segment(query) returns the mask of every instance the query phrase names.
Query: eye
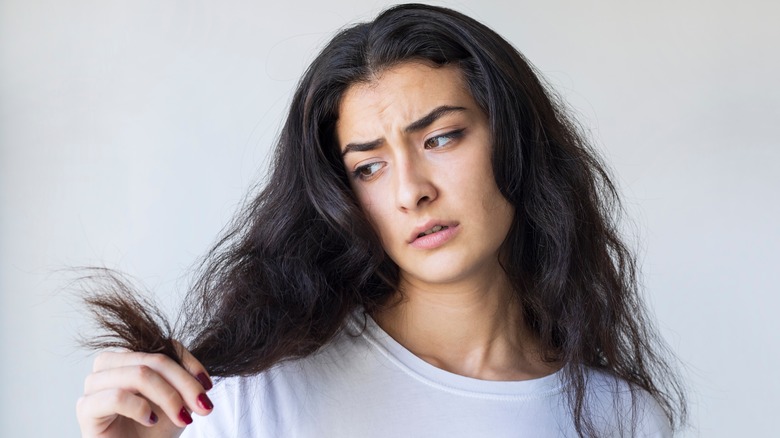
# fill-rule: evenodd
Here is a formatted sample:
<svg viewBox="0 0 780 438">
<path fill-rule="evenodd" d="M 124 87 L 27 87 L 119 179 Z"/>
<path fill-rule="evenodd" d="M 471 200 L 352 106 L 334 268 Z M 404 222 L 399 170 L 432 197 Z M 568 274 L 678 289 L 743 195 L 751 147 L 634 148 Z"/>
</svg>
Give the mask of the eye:
<svg viewBox="0 0 780 438">
<path fill-rule="evenodd" d="M 450 143 L 450 142 L 463 136 L 464 129 L 461 129 L 453 131 L 447 133 L 429 138 L 425 140 L 424 145 L 425 149 L 433 149 L 443 147 Z"/>
<path fill-rule="evenodd" d="M 375 162 L 367 164 L 357 167 L 353 172 L 353 177 L 357 179 L 365 180 L 369 180 L 380 170 L 384 167 L 384 162 Z"/>
</svg>

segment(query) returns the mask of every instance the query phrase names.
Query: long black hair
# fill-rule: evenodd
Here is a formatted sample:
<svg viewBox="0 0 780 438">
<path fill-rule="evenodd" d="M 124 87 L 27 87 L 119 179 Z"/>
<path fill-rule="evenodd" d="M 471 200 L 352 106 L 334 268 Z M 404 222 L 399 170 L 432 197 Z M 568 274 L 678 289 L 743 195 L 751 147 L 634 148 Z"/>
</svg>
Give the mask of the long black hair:
<svg viewBox="0 0 780 438">
<path fill-rule="evenodd" d="M 411 4 L 388 8 L 373 21 L 341 30 L 314 60 L 300 81 L 278 142 L 267 184 L 242 212 L 200 265 L 200 274 L 185 301 L 180 323 L 171 329 L 146 302 L 138 301 L 120 276 L 105 271 L 102 292 L 86 299 L 110 336 L 94 339 L 92 347 L 119 346 L 141 351 L 166 353 L 175 358 L 172 338 L 184 339 L 189 349 L 214 376 L 248 375 L 260 372 L 283 360 L 307 356 L 326 344 L 343 326 L 347 315 L 362 307 L 370 315 L 387 306 L 398 284 L 399 269 L 384 253 L 380 241 L 355 200 L 334 138 L 340 100 L 348 88 L 402 62 L 415 61 L 459 67 L 474 98 L 489 119 L 493 145 L 493 170 L 500 192 L 516 209 L 514 221 L 504 244 L 502 264 L 522 305 L 524 321 L 541 342 L 545 360 L 562 363 L 575 427 L 581 435 L 597 436 L 587 400 L 587 367 L 596 368 L 627 382 L 634 391 L 645 391 L 657 401 L 674 427 L 684 422 L 686 407 L 681 387 L 666 359 L 667 353 L 648 320 L 639 293 L 635 258 L 619 236 L 616 221 L 620 206 L 616 190 L 603 164 L 525 57 L 495 32 L 473 19 L 446 8 Z"/>
</svg>

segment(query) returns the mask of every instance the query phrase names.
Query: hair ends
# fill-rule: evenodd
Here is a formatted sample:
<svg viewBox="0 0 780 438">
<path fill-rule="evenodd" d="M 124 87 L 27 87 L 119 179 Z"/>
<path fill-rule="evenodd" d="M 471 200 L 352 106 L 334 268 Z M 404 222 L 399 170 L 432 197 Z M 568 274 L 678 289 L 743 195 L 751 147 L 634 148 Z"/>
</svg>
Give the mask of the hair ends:
<svg viewBox="0 0 780 438">
<path fill-rule="evenodd" d="M 80 345 L 92 350 L 121 349 L 139 352 L 164 354 L 181 365 L 181 360 L 178 353 L 175 332 L 163 313 L 153 301 L 141 295 L 126 276 L 110 268 L 84 268 L 85 273 L 76 280 L 76 289 L 81 293 L 84 304 L 93 316 L 93 320 L 99 332 L 80 339 Z"/>
</svg>

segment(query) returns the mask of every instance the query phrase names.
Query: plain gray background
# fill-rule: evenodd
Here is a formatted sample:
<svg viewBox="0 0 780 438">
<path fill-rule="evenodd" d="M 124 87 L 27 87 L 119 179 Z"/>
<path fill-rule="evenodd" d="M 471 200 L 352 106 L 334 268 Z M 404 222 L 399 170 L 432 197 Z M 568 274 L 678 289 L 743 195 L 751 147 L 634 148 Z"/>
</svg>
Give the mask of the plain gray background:
<svg viewBox="0 0 780 438">
<path fill-rule="evenodd" d="M 343 24 L 373 18 L 387 3 L 343 0 L 294 2 L 224 1 L 76 1 L 0 0 L 0 433 L 3 437 L 78 436 L 74 407 L 91 364 L 90 354 L 75 347 L 75 334 L 86 329 L 86 317 L 63 288 L 68 277 L 62 268 L 92 264 L 119 268 L 142 280 L 170 308 L 186 286 L 190 267 L 208 249 L 267 164 L 267 156 L 298 78 L 321 45 Z M 780 79 L 778 3 L 707 1 L 603 2 L 482 0 L 443 2 L 486 23 L 515 44 L 566 99 L 614 169 L 632 221 L 626 225 L 643 264 L 646 294 L 660 329 L 684 363 L 692 404 L 693 428 L 686 436 L 768 436 L 776 423 L 780 326 L 777 315 L 778 224 Z"/>
</svg>

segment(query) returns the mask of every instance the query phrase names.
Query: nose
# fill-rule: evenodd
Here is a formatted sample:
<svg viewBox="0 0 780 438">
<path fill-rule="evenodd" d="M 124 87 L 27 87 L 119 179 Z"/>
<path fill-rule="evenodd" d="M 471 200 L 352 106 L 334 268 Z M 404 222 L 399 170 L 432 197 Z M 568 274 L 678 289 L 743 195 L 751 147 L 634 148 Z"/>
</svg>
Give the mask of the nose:
<svg viewBox="0 0 780 438">
<path fill-rule="evenodd" d="M 438 192 L 431 178 L 431 170 L 424 163 L 422 157 L 417 157 L 412 154 L 402 158 L 397 162 L 396 185 L 397 206 L 402 211 L 409 211 L 417 209 L 435 200 L 438 195 Z"/>
</svg>

